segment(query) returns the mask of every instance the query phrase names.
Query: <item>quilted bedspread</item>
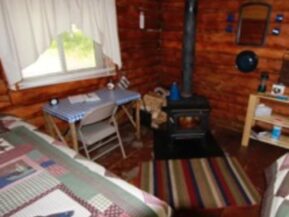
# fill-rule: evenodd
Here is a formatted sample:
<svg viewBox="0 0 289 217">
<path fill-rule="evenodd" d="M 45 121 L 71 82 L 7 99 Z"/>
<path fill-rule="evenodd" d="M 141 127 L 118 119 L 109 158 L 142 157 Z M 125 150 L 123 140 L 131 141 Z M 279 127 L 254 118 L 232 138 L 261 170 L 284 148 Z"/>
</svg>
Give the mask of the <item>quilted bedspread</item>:
<svg viewBox="0 0 289 217">
<path fill-rule="evenodd" d="M 38 131 L 32 126 L 26 123 L 10 117 L 1 117 L 1 128 L 10 128 L 5 132 L 1 131 L 0 142 L 0 216 L 39 217 L 87 217 L 91 216 L 108 217 L 163 217 L 170 216 L 171 211 L 169 207 L 166 203 L 149 194 L 142 191 L 110 173 L 101 166 L 82 157 L 61 143 L 46 135 Z"/>
</svg>

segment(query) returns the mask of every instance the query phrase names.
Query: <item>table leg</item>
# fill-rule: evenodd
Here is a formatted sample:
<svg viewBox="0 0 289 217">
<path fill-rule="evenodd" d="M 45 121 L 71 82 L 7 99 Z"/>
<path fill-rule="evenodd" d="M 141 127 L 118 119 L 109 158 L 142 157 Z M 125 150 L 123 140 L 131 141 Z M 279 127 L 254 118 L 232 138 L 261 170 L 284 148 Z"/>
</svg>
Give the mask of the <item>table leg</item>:
<svg viewBox="0 0 289 217">
<path fill-rule="evenodd" d="M 77 134 L 76 130 L 75 123 L 69 123 L 70 130 L 72 142 L 73 148 L 77 153 L 78 151 L 78 147 L 79 149 L 78 145 Z"/>
<path fill-rule="evenodd" d="M 46 130 L 51 137 L 55 138 L 56 136 L 54 131 L 53 128 L 51 121 L 52 120 L 48 117 L 50 116 L 48 113 L 44 112 L 43 113 L 45 121 L 45 126 Z"/>
<path fill-rule="evenodd" d="M 256 107 L 259 103 L 260 99 L 256 96 L 254 95 L 250 95 L 248 104 L 246 117 L 245 124 L 243 132 L 242 140 L 241 144 L 246 147 L 248 146 L 251 133 L 251 129 L 254 124 L 254 116 Z"/>
<path fill-rule="evenodd" d="M 131 123 L 135 129 L 136 131 L 136 136 L 139 141 L 141 137 L 140 128 L 140 101 L 139 99 L 136 103 L 135 108 L 136 106 L 135 119 L 130 113 L 125 106 L 126 105 L 122 105 L 121 107 L 125 113 Z"/>
<path fill-rule="evenodd" d="M 58 127 L 51 116 L 48 114 L 46 117 L 52 128 L 51 130 L 55 130 L 54 131 L 56 134 L 58 139 L 60 139 L 63 143 L 67 145 L 67 143 L 61 133 Z"/>
<path fill-rule="evenodd" d="M 133 117 L 125 106 L 126 105 L 122 105 L 121 107 L 126 115 L 133 126 L 135 129 L 136 127 L 136 123 Z"/>
<path fill-rule="evenodd" d="M 139 141 L 141 137 L 140 126 L 140 112 L 141 102 L 139 99 L 136 103 L 136 112 L 135 114 L 136 118 L 135 116 L 136 124 L 136 136 Z"/>
</svg>

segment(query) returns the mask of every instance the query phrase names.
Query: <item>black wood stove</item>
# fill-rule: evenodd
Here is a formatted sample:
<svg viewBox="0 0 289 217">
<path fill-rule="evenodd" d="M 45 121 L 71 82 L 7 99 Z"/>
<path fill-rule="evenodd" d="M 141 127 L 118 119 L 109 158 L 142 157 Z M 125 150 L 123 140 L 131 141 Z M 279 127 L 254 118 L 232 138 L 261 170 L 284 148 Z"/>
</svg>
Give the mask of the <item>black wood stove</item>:
<svg viewBox="0 0 289 217">
<path fill-rule="evenodd" d="M 181 139 L 200 138 L 204 137 L 209 129 L 209 117 L 210 107 L 208 102 L 205 97 L 197 96 L 191 96 L 193 97 L 183 99 L 176 101 L 168 101 L 168 105 L 165 109 L 168 115 L 167 127 L 169 135 L 170 135 L 171 139 Z"/>
<path fill-rule="evenodd" d="M 195 30 L 196 22 L 197 4 L 197 0 L 186 0 L 185 7 L 185 12 L 183 46 L 183 53 L 182 58 L 183 72 L 182 70 L 183 79 L 181 97 L 181 99 L 173 101 L 168 100 L 167 107 L 163 109 L 167 112 L 168 116 L 167 126 L 169 135 L 173 139 L 201 138 L 205 136 L 209 128 L 209 116 L 210 108 L 208 100 L 204 97 L 195 95 L 192 92 L 192 75 L 194 66 L 195 48 Z"/>
</svg>

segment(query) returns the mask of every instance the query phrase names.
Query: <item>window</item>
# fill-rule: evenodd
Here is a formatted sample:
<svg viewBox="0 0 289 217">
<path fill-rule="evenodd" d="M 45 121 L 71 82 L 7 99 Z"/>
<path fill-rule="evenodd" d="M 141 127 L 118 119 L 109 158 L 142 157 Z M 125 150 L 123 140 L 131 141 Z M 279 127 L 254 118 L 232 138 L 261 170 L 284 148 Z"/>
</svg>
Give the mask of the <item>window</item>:
<svg viewBox="0 0 289 217">
<path fill-rule="evenodd" d="M 24 87 L 39 86 L 51 83 L 51 84 L 56 83 L 55 78 L 59 81 L 68 80 L 74 80 L 73 77 L 78 77 L 86 76 L 90 77 L 89 74 L 99 74 L 99 75 L 112 70 L 111 68 L 106 70 L 105 68 L 101 46 L 88 37 L 79 29 L 73 24 L 72 26 L 71 32 L 65 32 L 61 34 L 54 40 L 52 42 L 50 46 L 34 63 L 22 70 L 22 74 L 24 81 L 20 83 L 19 87 L 26 88 Z"/>
<path fill-rule="evenodd" d="M 1 0 L 0 7 L 1 14 L 0 19 L 0 39 L 0 57 L 9 89 L 14 90 L 80 80 L 114 75 L 116 72 L 115 67 L 122 68 L 120 46 L 118 35 L 116 7 L 115 0 L 83 0 L 79 1 L 75 0 L 62 0 L 58 1 L 44 0 L 39 1 L 7 0 Z"/>
</svg>

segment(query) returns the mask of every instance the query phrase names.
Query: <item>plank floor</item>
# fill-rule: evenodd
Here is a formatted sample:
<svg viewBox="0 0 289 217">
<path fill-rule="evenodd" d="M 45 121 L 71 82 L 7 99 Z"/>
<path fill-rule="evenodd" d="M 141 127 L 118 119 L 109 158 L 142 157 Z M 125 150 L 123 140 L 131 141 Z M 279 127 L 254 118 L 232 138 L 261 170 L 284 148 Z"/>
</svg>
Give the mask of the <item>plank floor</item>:
<svg viewBox="0 0 289 217">
<path fill-rule="evenodd" d="M 266 186 L 264 174 L 264 169 L 274 162 L 280 156 L 287 152 L 287 150 L 263 143 L 252 141 L 248 147 L 240 147 L 241 139 L 241 133 L 233 132 L 227 130 L 215 129 L 211 131 L 216 140 L 224 152 L 236 157 L 243 167 L 245 171 L 252 181 L 259 193 L 263 195 Z M 119 176 L 129 181 L 133 177 L 136 175 L 138 165 L 143 161 L 149 160 L 153 158 L 153 135 L 152 130 L 144 127 L 142 129 L 142 142 L 136 142 L 134 139 L 133 130 L 128 126 L 123 126 L 121 129 L 121 133 L 123 137 L 124 145 L 128 156 L 126 159 L 122 159 L 120 151 L 116 149 L 108 155 L 101 158 L 97 162 L 104 166 Z M 188 217 L 192 216 L 201 217 L 256 217 L 260 216 L 260 205 L 257 206 L 240 208 L 227 208 L 215 210 L 193 210 L 180 212 L 174 216 L 183 217 Z"/>
</svg>

